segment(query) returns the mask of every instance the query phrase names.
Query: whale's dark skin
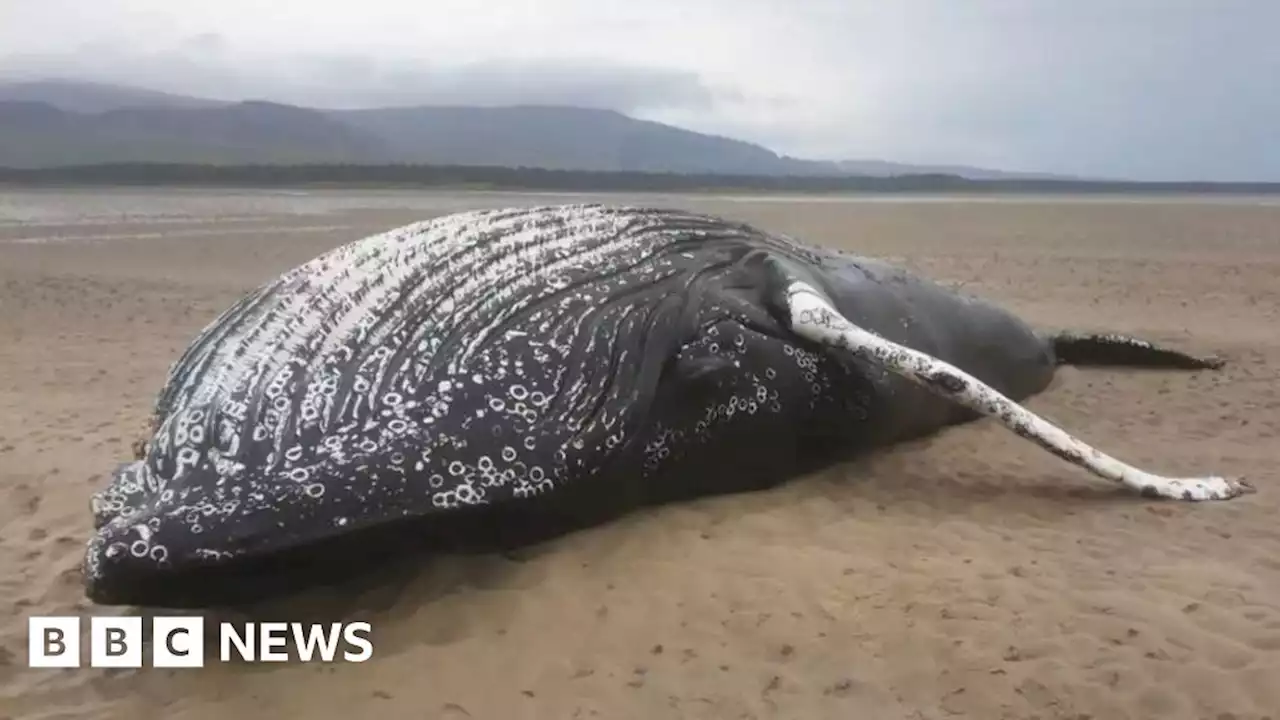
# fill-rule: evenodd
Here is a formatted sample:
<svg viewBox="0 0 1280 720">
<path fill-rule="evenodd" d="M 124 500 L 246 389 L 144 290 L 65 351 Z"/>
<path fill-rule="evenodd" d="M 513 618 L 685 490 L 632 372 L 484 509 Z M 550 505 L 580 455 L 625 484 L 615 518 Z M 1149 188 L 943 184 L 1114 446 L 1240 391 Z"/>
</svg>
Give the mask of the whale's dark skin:
<svg viewBox="0 0 1280 720">
<path fill-rule="evenodd" d="M 210 324 L 175 364 L 157 400 L 155 426 L 138 460 L 121 466 L 95 501 L 95 530 L 85 560 L 86 593 L 95 603 L 190 607 L 248 601 L 319 579 L 336 580 L 380 554 L 404 555 L 408 547 L 493 549 L 533 542 L 658 502 L 766 488 L 808 471 L 976 417 L 971 412 L 866 360 L 815 345 L 790 331 L 777 267 L 823 291 L 849 320 L 890 340 L 945 360 L 1017 401 L 1045 389 L 1060 361 L 1110 357 L 1131 364 L 1212 367 L 1212 363 L 1123 338 L 1046 336 L 995 304 L 965 296 L 887 264 L 805 244 L 739 223 L 674 210 L 566 206 L 470 213 L 431 220 L 339 248 L 264 285 Z"/>
</svg>

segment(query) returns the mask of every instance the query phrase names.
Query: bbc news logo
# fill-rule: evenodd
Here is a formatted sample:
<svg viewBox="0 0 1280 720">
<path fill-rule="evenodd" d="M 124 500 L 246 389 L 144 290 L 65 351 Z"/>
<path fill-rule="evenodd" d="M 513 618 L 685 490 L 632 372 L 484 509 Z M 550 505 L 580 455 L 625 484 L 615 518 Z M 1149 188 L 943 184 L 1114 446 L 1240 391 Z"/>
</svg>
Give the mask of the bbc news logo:
<svg viewBox="0 0 1280 720">
<path fill-rule="evenodd" d="M 238 623 L 221 622 L 216 625 L 217 658 L 221 662 L 288 662 L 295 656 L 301 662 L 363 662 L 372 658 L 371 625 L 365 622 L 319 624 L 287 622 Z M 150 624 L 150 652 L 145 652 L 144 618 L 135 616 L 90 617 L 88 639 L 88 667 L 140 668 L 146 658 L 153 667 L 176 668 L 204 667 L 206 661 L 205 618 L 197 616 L 153 617 Z M 74 616 L 29 617 L 29 667 L 74 668 L 83 666 L 81 618 Z"/>
</svg>

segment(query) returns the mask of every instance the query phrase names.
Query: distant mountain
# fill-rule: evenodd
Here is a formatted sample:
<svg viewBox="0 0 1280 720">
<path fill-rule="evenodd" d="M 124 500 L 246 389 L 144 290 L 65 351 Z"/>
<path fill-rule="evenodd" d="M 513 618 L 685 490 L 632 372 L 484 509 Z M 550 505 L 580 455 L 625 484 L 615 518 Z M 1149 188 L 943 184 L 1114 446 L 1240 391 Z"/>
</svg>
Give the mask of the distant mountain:
<svg viewBox="0 0 1280 720">
<path fill-rule="evenodd" d="M 68 112 L 97 113 L 131 107 L 147 107 L 192 109 L 217 107 L 231 104 L 226 102 L 172 94 L 140 88 L 107 84 L 80 82 L 68 80 L 42 80 L 0 84 L 0 101 L 17 101 L 45 103 Z"/>
<path fill-rule="evenodd" d="M 614 111 L 555 106 L 469 107 L 437 106 L 330 112 L 331 116 L 386 142 L 404 162 L 413 163 L 524 167 L 577 170 L 778 175 L 796 172 L 807 174 L 827 165 L 786 159 L 759 145 L 632 118 Z"/>
<path fill-rule="evenodd" d="M 833 163 L 841 174 L 861 176 L 886 177 L 923 174 L 952 175 L 970 179 L 991 180 L 1033 179 L 1074 180 L 1082 179 L 1071 176 L 996 170 L 960 165 L 927 165 L 899 163 L 877 160 L 844 160 Z"/>
<path fill-rule="evenodd" d="M 48 167 L 61 165 L 130 162 L 162 162 L 228 164 L 249 164 L 385 162 L 389 157 L 383 144 L 318 111 L 263 102 L 246 102 L 201 109 L 150 107 L 124 108 L 91 114 L 68 112 L 43 102 L 0 101 L 0 167 Z"/>
<path fill-rule="evenodd" d="M 0 84 L 0 167 L 35 168 L 75 164 L 146 162 L 218 164 L 391 163 L 544 168 L 554 170 L 816 177 L 858 175 L 950 174 L 985 179 L 1044 177 L 980 169 L 908 165 L 878 161 L 817 161 L 786 157 L 760 145 L 633 118 L 615 111 L 557 106 L 466 107 L 438 106 L 352 110 L 318 110 L 262 101 L 226 102 L 113 85 L 59 80 Z"/>
</svg>

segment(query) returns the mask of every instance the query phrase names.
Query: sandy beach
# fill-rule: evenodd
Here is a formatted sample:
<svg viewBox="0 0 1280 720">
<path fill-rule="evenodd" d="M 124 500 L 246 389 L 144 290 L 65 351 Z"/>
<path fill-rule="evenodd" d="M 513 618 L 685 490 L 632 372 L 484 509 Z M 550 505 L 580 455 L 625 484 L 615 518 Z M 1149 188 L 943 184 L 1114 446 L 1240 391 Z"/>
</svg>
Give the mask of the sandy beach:
<svg viewBox="0 0 1280 720">
<path fill-rule="evenodd" d="M 1228 360 L 1221 372 L 1170 372 L 1066 368 L 1029 407 L 1123 460 L 1162 473 L 1246 475 L 1260 492 L 1222 504 L 1167 503 L 1134 497 L 1064 463 L 991 422 L 974 423 L 764 492 L 652 509 L 509 556 L 419 558 L 375 583 L 301 595 L 272 605 L 274 616 L 366 620 L 373 625 L 374 658 L 362 664 L 213 664 L 195 670 L 28 669 L 27 617 L 131 613 L 129 608 L 94 609 L 83 597 L 78 568 L 90 529 L 89 496 L 131 452 L 170 364 L 196 332 L 249 289 L 333 246 L 431 215 L 472 207 L 598 199 L 544 195 L 219 191 L 0 191 L 0 718 L 597 718 L 608 719 L 705 718 L 1280 719 L 1280 202 L 1248 200 L 854 200 L 704 197 L 605 198 L 686 206 L 890 260 L 1001 302 L 1041 326 L 1129 332 Z"/>
</svg>

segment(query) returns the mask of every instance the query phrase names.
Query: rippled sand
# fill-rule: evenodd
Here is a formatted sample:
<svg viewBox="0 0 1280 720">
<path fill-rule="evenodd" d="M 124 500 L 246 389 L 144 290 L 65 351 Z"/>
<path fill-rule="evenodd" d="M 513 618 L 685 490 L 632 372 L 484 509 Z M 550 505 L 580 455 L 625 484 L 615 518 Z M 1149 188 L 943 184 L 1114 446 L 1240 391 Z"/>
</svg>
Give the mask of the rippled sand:
<svg viewBox="0 0 1280 720">
<path fill-rule="evenodd" d="M 727 199 L 646 198 L 706 210 L 895 261 L 1000 300 L 1039 324 L 1134 332 L 1228 359 L 1217 374 L 1067 368 L 1031 407 L 1134 464 L 1167 473 L 1245 473 L 1261 492 L 1220 505 L 1158 503 L 1127 496 L 985 421 L 768 491 L 650 510 L 510 556 L 418 559 L 374 583 L 282 601 L 270 609 L 276 618 L 366 619 L 374 625 L 375 658 L 361 665 L 211 665 L 201 670 L 38 670 L 26 668 L 26 621 L 29 614 L 91 614 L 80 592 L 77 566 L 89 528 L 88 495 L 128 453 L 169 364 L 197 330 L 246 290 L 336 244 L 439 212 L 483 205 L 560 201 L 556 196 L 217 192 L 213 193 L 0 193 L 0 642 L 0 717 L 590 718 L 1280 718 L 1280 484 L 1280 206 L 1245 202 L 758 202 Z"/>
</svg>

